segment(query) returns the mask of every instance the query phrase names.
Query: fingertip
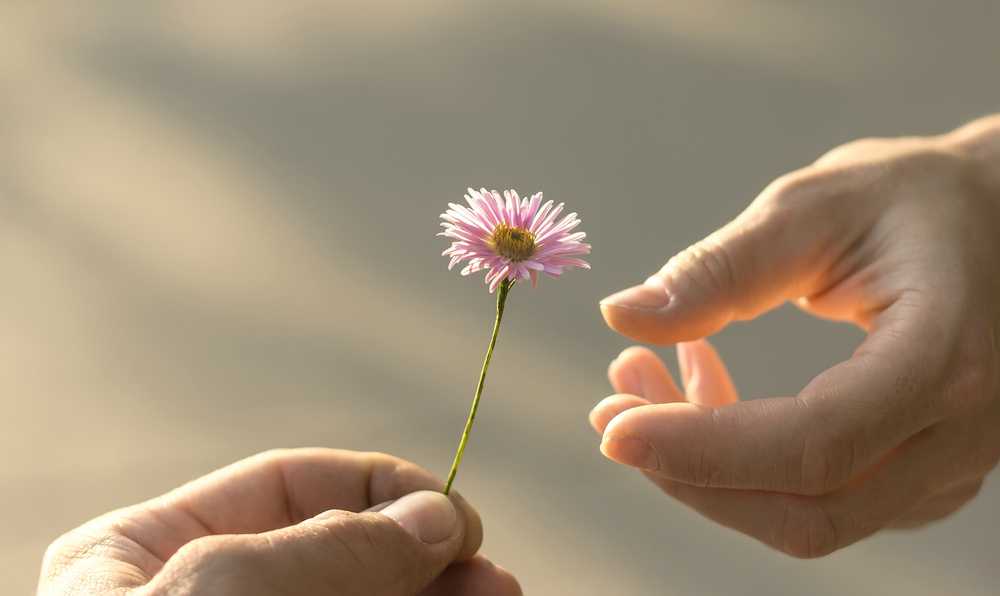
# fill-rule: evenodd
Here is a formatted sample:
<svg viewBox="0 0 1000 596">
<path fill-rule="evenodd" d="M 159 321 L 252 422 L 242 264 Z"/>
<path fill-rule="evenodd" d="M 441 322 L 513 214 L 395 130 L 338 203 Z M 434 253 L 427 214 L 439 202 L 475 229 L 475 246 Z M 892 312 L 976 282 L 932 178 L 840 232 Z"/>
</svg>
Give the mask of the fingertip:
<svg viewBox="0 0 1000 596">
<path fill-rule="evenodd" d="M 632 420 L 636 418 L 637 411 L 634 409 L 622 409 L 609 419 L 605 425 L 603 436 L 605 440 L 617 436 L 631 434 L 631 430 L 634 425 Z M 619 396 L 611 396 L 604 401 L 606 401 Z"/>
<path fill-rule="evenodd" d="M 648 440 L 635 431 L 639 428 L 635 421 L 643 418 L 646 412 L 657 409 L 655 405 L 621 411 L 608 422 L 603 433 L 600 449 L 604 456 L 618 463 L 649 470 L 659 469 L 658 459 Z"/>
<path fill-rule="evenodd" d="M 603 434 L 609 422 L 622 412 L 632 408 L 649 405 L 648 401 L 640 397 L 633 395 L 616 394 L 605 398 L 592 409 L 589 415 L 589 420 L 591 425 L 597 433 Z"/>
<path fill-rule="evenodd" d="M 642 342 L 656 344 L 664 344 L 669 343 L 659 331 L 660 317 L 658 311 L 630 307 L 618 304 L 602 302 L 600 306 L 603 318 L 609 327 L 623 336 Z"/>
<path fill-rule="evenodd" d="M 472 562 L 484 571 L 479 572 L 478 581 L 482 589 L 478 592 L 471 592 L 485 595 L 510 596 L 523 596 L 523 592 L 519 582 L 513 574 L 505 568 L 482 556 Z"/>
<path fill-rule="evenodd" d="M 658 456 L 649 443 L 640 437 L 617 434 L 613 435 L 605 434 L 600 447 L 601 452 L 609 459 L 618 463 L 650 471 L 659 470 Z"/>
<path fill-rule="evenodd" d="M 462 546 L 456 559 L 460 561 L 469 560 L 475 556 L 482 544 L 484 536 L 484 529 L 481 517 L 478 512 L 458 491 L 452 490 L 448 496 L 459 513 L 464 525 L 464 537 Z"/>
<path fill-rule="evenodd" d="M 468 527 L 453 500 L 439 492 L 424 490 L 406 495 L 394 501 L 374 515 L 380 515 L 392 519 L 409 534 L 428 546 L 456 541 Z"/>
<path fill-rule="evenodd" d="M 675 382 L 673 376 L 657 353 L 650 349 L 642 346 L 632 346 L 624 350 L 615 361 L 610 373 L 612 384 L 617 392 L 641 396 L 651 403 L 663 403 L 684 401 L 684 396 Z"/>
<path fill-rule="evenodd" d="M 609 362 L 607 370 L 607 374 L 609 381 L 613 383 L 612 375 L 618 361 L 618 357 L 616 357 Z"/>
<path fill-rule="evenodd" d="M 621 363 L 626 363 L 636 361 L 658 361 L 659 357 L 654 351 L 644 346 L 634 345 L 623 349 L 616 360 Z"/>
<path fill-rule="evenodd" d="M 671 298 L 663 286 L 653 283 L 643 283 L 645 284 L 630 287 L 615 293 L 601 300 L 600 305 L 604 307 L 620 308 L 637 311 L 654 312 L 664 309 L 670 304 Z"/>
<path fill-rule="evenodd" d="M 474 558 L 448 567 L 421 595 L 427 596 L 523 596 L 521 586 L 513 574 L 481 555 Z"/>
<path fill-rule="evenodd" d="M 715 347 L 705 337 L 678 345 L 678 358 L 688 401 L 715 408 L 721 407 L 739 401 L 739 396 L 726 366 Z"/>
<path fill-rule="evenodd" d="M 591 409 L 588 415 L 588 421 L 592 428 L 599 434 L 603 433 L 603 426 L 607 423 L 602 420 L 602 411 L 605 406 L 605 402 L 610 398 L 605 398 Z"/>
<path fill-rule="evenodd" d="M 727 325 L 731 319 L 732 313 L 719 305 L 717 300 L 709 303 L 667 290 L 663 285 L 645 284 L 621 291 L 606 298 L 600 302 L 601 313 L 607 325 L 618 333 L 637 341 L 658 345 L 667 345 L 712 335 Z"/>
<path fill-rule="evenodd" d="M 699 405 L 687 403 L 665 403 L 629 409 L 614 417 L 605 428 L 601 448 L 603 454 L 616 462 L 648 470 L 662 470 L 662 463 L 669 463 L 679 458 L 684 459 L 692 448 L 690 443 L 698 434 L 701 422 L 710 410 Z M 664 462 L 660 462 L 661 455 L 667 456 Z M 681 437 L 693 437 L 689 441 Z"/>
<path fill-rule="evenodd" d="M 627 409 L 616 416 L 607 424 L 604 435 L 642 435 L 650 438 L 660 435 L 665 434 L 673 423 L 682 423 L 687 420 L 702 418 L 710 410 L 702 406 L 685 402 L 673 402 L 661 404 L 650 404 L 643 407 Z"/>
<path fill-rule="evenodd" d="M 627 348 L 609 364 L 608 377 L 611 385 L 615 392 L 625 394 L 642 395 L 642 384 L 640 376 L 632 360 L 633 348 Z"/>
<path fill-rule="evenodd" d="M 444 483 L 424 468 L 412 462 L 387 454 L 369 453 L 363 454 L 372 465 L 370 480 L 366 488 L 371 499 L 384 502 L 398 500 L 414 492 L 428 491 L 440 494 L 444 488 Z M 464 497 L 460 491 L 452 490 L 447 497 L 457 512 L 463 531 L 463 543 L 458 558 L 467 559 L 476 553 L 483 540 L 483 527 L 481 519 L 477 511 Z"/>
<path fill-rule="evenodd" d="M 496 594 L 502 596 L 523 596 L 523 592 L 519 582 L 513 574 L 506 569 L 498 565 L 494 565 L 496 573 L 492 582 L 495 591 L 484 592 L 484 594 Z"/>
</svg>

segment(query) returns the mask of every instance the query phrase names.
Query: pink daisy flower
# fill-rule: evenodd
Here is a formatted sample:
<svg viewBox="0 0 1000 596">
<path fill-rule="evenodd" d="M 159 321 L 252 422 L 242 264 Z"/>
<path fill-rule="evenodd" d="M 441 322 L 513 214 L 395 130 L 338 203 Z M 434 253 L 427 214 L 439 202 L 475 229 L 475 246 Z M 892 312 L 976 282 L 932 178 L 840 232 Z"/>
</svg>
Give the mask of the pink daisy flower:
<svg viewBox="0 0 1000 596">
<path fill-rule="evenodd" d="M 575 267 L 589 269 L 591 265 L 578 257 L 590 253 L 591 246 L 582 242 L 586 235 L 582 232 L 571 233 L 580 223 L 576 213 L 571 213 L 557 220 L 564 207 L 563 202 L 553 207 L 553 200 L 542 204 L 542 192 L 535 193 L 531 198 L 521 199 L 515 190 L 504 191 L 503 196 L 495 190 L 489 192 L 484 188 L 477 191 L 470 188 L 465 196 L 468 206 L 450 203 L 447 211 L 442 215 L 444 231 L 438 234 L 455 240 L 442 254 L 450 257 L 449 270 L 463 261 L 468 261 L 460 274 L 467 275 L 484 269 L 488 271 L 484 279 L 492 294 L 504 280 L 516 281 L 530 279 L 536 286 L 539 272 L 558 277 L 566 268 Z"/>
</svg>

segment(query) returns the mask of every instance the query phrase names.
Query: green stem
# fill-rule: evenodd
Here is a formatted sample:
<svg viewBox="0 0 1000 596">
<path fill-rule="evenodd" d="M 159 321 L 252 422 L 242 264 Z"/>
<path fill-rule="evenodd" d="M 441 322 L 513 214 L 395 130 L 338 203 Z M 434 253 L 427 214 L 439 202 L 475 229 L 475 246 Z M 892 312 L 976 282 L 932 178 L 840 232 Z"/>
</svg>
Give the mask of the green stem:
<svg viewBox="0 0 1000 596">
<path fill-rule="evenodd" d="M 469 415 L 462 434 L 448 477 L 444 491 L 445 496 L 449 494 L 463 456 L 476 415 L 482 394 L 486 376 L 497 340 L 506 300 L 509 292 L 515 283 L 509 280 L 504 280 L 499 287 L 497 297 L 496 317 L 491 338 L 485 357 Z"/>
</svg>

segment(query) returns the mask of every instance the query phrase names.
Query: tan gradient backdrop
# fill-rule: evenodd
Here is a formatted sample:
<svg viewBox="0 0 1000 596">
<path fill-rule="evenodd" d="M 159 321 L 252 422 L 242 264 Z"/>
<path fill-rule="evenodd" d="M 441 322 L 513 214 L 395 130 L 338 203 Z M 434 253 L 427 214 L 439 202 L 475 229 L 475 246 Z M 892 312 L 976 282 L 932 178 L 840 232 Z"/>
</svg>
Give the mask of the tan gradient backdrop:
<svg viewBox="0 0 1000 596">
<path fill-rule="evenodd" d="M 477 283 L 446 272 L 435 216 L 469 184 L 543 191 L 580 211 L 595 248 L 592 270 L 514 292 L 478 424 L 457 486 L 481 508 L 487 524 L 486 552 L 521 576 L 527 594 L 987 594 L 998 583 L 1000 488 L 995 477 L 969 510 L 925 532 L 884 535 L 817 562 L 794 561 L 717 527 L 664 498 L 638 476 L 604 461 L 585 419 L 589 407 L 606 394 L 605 365 L 626 343 L 603 327 L 595 303 L 612 289 L 644 279 L 671 254 L 730 218 L 772 178 L 853 137 L 938 132 L 1000 107 L 1000 10 L 994 2 L 625 2 L 568 0 L 545 2 L 128 1 L 56 2 L 12 0 L 0 5 L 0 443 L 0 593 L 31 593 L 42 550 L 57 534 L 105 510 L 147 498 L 225 463 L 276 446 L 322 445 L 393 452 L 445 474 L 488 336 L 493 301 Z M 848 355 L 860 333 L 783 309 L 754 323 L 736 326 L 716 338 L 746 398 L 793 393 L 822 368 Z"/>
</svg>

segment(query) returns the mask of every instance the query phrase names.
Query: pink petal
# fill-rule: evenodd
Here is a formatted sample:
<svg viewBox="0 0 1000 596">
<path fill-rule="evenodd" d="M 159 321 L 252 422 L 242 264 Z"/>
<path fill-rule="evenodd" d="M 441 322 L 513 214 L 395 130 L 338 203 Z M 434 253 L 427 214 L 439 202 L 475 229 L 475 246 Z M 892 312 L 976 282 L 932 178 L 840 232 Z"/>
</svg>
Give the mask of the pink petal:
<svg viewBox="0 0 1000 596">
<path fill-rule="evenodd" d="M 512 224 L 516 227 L 522 227 L 521 218 L 521 200 L 516 190 L 512 189 L 508 191 L 511 199 L 510 206 Z"/>
<path fill-rule="evenodd" d="M 539 238 L 546 233 L 554 220 L 564 208 L 564 203 L 560 203 L 548 213 L 546 217 L 539 223 L 533 232 L 537 238 Z"/>
<path fill-rule="evenodd" d="M 526 208 L 522 211 L 522 226 L 530 228 L 530 224 L 533 220 L 535 215 L 537 212 L 543 196 L 541 192 L 537 192 L 531 197 Z"/>
<path fill-rule="evenodd" d="M 492 229 L 503 222 L 500 212 L 496 208 L 492 195 L 484 188 L 479 191 L 477 203 L 477 209 L 486 216 L 489 223 Z"/>
<path fill-rule="evenodd" d="M 493 189 L 490 193 L 495 209 L 499 216 L 499 221 L 510 226 L 510 222 L 506 215 L 506 211 L 503 199 L 499 192 Z"/>
<path fill-rule="evenodd" d="M 540 210 L 536 212 L 528 229 L 534 234 L 537 233 L 538 226 L 548 213 L 554 203 L 550 200 L 543 205 Z"/>
<path fill-rule="evenodd" d="M 499 270 L 496 275 L 490 283 L 490 293 L 493 293 L 499 285 L 504 279 L 509 270 L 509 266 L 505 266 Z"/>
<path fill-rule="evenodd" d="M 515 204 L 514 199 L 510 190 L 506 190 L 503 194 L 504 198 L 504 205 L 507 221 L 512 226 L 517 226 L 517 213 L 515 209 Z"/>
<path fill-rule="evenodd" d="M 481 230 L 487 233 L 491 233 L 492 229 L 487 225 L 481 216 L 474 211 L 461 205 L 450 203 L 451 210 L 441 217 L 444 218 L 448 216 L 454 219 L 455 223 L 460 222 Z"/>
<path fill-rule="evenodd" d="M 579 219 L 576 219 L 576 213 L 572 213 L 547 231 L 540 233 L 536 236 L 536 241 L 542 241 L 554 234 L 566 232 L 576 227 L 581 223 Z"/>
</svg>

